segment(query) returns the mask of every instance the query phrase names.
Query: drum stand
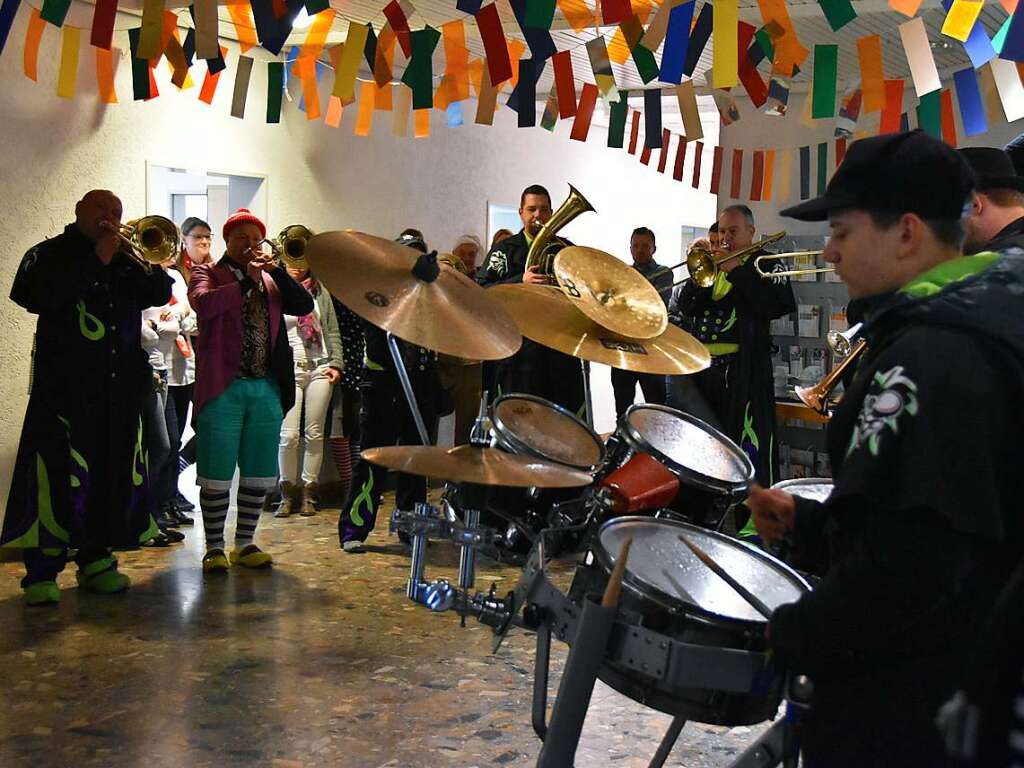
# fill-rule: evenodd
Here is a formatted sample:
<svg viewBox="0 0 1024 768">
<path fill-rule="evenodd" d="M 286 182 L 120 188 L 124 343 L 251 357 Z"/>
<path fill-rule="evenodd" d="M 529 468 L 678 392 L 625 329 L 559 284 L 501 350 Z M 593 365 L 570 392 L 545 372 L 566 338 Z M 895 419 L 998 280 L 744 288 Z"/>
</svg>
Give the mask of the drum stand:
<svg viewBox="0 0 1024 768">
<path fill-rule="evenodd" d="M 590 384 L 590 362 L 582 358 L 580 361 L 582 373 L 584 392 L 585 421 L 590 428 L 593 429 L 594 423 L 593 413 L 592 394 Z"/>
</svg>

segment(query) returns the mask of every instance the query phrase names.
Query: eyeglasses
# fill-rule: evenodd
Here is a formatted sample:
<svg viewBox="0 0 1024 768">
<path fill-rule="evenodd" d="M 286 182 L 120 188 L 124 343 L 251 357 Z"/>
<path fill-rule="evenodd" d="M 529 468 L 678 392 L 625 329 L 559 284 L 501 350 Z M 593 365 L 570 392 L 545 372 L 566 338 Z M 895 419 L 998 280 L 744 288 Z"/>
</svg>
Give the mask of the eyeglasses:
<svg viewBox="0 0 1024 768">
<path fill-rule="evenodd" d="M 212 234 L 200 235 L 194 235 L 190 234 L 185 236 L 198 241 L 202 241 L 204 240 L 208 241 L 212 241 Z"/>
</svg>

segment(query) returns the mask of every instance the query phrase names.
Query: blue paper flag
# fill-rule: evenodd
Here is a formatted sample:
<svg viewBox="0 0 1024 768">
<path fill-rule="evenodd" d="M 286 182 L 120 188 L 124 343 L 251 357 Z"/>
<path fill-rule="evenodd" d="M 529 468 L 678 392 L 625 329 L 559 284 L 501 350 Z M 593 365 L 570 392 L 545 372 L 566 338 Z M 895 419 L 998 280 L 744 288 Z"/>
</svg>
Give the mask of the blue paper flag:
<svg viewBox="0 0 1024 768">
<path fill-rule="evenodd" d="M 970 136 L 983 134 L 988 131 L 987 119 L 974 69 L 967 68 L 954 73 L 954 83 L 965 135 Z"/>
<path fill-rule="evenodd" d="M 472 15 L 476 15 L 479 11 L 482 5 L 482 0 L 457 0 L 456 7 L 461 12 Z"/>
<path fill-rule="evenodd" d="M 3 0 L 3 3 L 0 7 L 0 54 L 4 49 L 15 16 L 20 4 L 20 0 Z"/>
<path fill-rule="evenodd" d="M 1000 58 L 1007 60 L 1018 62 L 1024 61 L 1024 13 L 1015 13 L 1009 17 L 1004 25 L 1007 30 L 1002 43 L 998 49 Z M 1001 34 L 1004 29 L 1000 29 Z"/>
<path fill-rule="evenodd" d="M 997 52 L 988 36 L 979 16 L 967 39 L 963 44 L 974 68 L 978 68 L 997 56 Z M 952 6 L 953 0 L 943 0 L 942 4 L 947 14 Z"/>
<path fill-rule="evenodd" d="M 446 109 L 447 122 L 448 128 L 458 127 L 463 125 L 462 102 L 451 102 Z"/>
<path fill-rule="evenodd" d="M 689 35 L 696 0 L 690 0 L 671 9 L 664 45 L 659 78 L 663 82 L 680 84 L 689 46 Z"/>
</svg>

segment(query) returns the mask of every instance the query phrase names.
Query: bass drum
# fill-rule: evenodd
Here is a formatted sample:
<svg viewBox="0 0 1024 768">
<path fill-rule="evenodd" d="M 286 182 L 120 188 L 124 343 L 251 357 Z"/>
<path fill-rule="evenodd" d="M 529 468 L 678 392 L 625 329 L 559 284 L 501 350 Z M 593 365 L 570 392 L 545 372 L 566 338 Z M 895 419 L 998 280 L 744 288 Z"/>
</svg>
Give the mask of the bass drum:
<svg viewBox="0 0 1024 768">
<path fill-rule="evenodd" d="M 698 546 L 771 609 L 795 601 L 811 589 L 806 581 L 794 571 L 762 550 L 721 534 L 678 521 L 637 517 L 621 517 L 602 524 L 570 587 L 569 596 L 580 605 L 585 596 L 601 596 L 625 539 L 633 537 L 619 605 L 621 620 L 668 635 L 677 641 L 723 649 L 764 652 L 766 623 L 760 614 L 703 563 L 678 539 L 681 533 Z M 728 726 L 756 724 L 775 716 L 781 697 L 781 675 L 769 675 L 761 690 L 740 694 L 705 688 L 671 687 L 667 682 L 643 676 L 625 666 L 606 662 L 599 674 L 600 679 L 631 699 L 669 714 L 699 722 Z"/>
</svg>

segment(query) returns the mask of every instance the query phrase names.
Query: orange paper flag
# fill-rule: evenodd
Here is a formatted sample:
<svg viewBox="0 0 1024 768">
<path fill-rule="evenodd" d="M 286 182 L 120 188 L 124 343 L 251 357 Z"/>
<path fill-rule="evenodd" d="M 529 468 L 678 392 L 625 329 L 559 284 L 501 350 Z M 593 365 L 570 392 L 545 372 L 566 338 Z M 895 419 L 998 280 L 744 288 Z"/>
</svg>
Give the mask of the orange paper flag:
<svg viewBox="0 0 1024 768">
<path fill-rule="evenodd" d="M 770 149 L 765 151 L 764 162 L 764 176 L 762 192 L 762 201 L 770 201 L 772 197 L 775 153 L 776 149 Z"/>
<path fill-rule="evenodd" d="M 417 138 L 429 137 L 430 133 L 430 109 L 414 110 L 414 137 Z"/>
<path fill-rule="evenodd" d="M 255 24 L 250 4 L 247 0 L 227 2 L 227 7 L 233 24 L 234 24 L 241 51 L 243 53 L 258 45 L 258 40 L 256 35 Z"/>
<path fill-rule="evenodd" d="M 584 0 L 557 0 L 558 7 L 574 31 L 578 33 L 595 24 L 595 16 Z"/>
<path fill-rule="evenodd" d="M 860 67 L 862 92 L 863 96 L 863 109 L 865 113 L 872 113 L 882 111 L 885 106 L 885 96 L 881 38 L 877 35 L 868 35 L 858 39 L 857 45 Z"/>
<path fill-rule="evenodd" d="M 917 13 L 923 0 L 889 0 L 889 4 L 892 9 L 908 17 L 914 17 Z"/>
<path fill-rule="evenodd" d="M 336 13 L 332 8 L 316 13 L 300 50 L 299 58 L 309 57 L 314 59 L 319 57 L 325 44 L 327 36 L 331 29 Z"/>
<path fill-rule="evenodd" d="M 446 63 L 445 73 L 435 95 L 435 108 L 444 109 L 451 103 L 469 99 L 469 79 L 468 75 L 469 51 L 466 47 L 464 25 L 462 20 L 442 24 L 442 30 Z"/>
<path fill-rule="evenodd" d="M 374 103 L 374 109 L 377 111 L 392 111 L 393 107 L 393 84 L 387 84 L 381 87 L 373 83 L 375 96 Z"/>
<path fill-rule="evenodd" d="M 358 111 L 354 131 L 354 135 L 359 136 L 368 136 L 371 129 L 374 109 L 375 95 L 375 84 L 370 82 L 361 82 L 358 103 Z"/>
<path fill-rule="evenodd" d="M 97 88 L 102 102 L 108 104 L 118 103 L 115 87 L 112 50 L 101 48 L 95 48 L 96 58 L 96 74 Z"/>
<path fill-rule="evenodd" d="M 304 102 L 307 120 L 314 120 L 319 118 L 321 113 L 316 74 L 316 62 L 314 58 L 300 56 L 296 63 L 299 68 L 299 74 L 302 84 Z"/>
<path fill-rule="evenodd" d="M 757 0 L 764 24 L 776 26 L 782 33 L 773 41 L 775 50 L 774 70 L 788 77 L 793 75 L 795 67 L 802 65 L 809 54 L 809 50 L 801 44 L 786 6 L 785 0 Z M 694 24 L 699 16 L 694 13 Z"/>
<path fill-rule="evenodd" d="M 343 106 L 341 101 L 337 96 L 330 95 L 328 109 L 325 118 L 325 124 L 336 129 L 340 124 L 343 114 Z"/>
<path fill-rule="evenodd" d="M 38 80 L 38 54 L 42 33 L 46 23 L 41 17 L 38 8 L 32 7 L 31 14 L 25 37 L 23 57 L 23 69 L 26 76 L 34 81 Z"/>
</svg>

